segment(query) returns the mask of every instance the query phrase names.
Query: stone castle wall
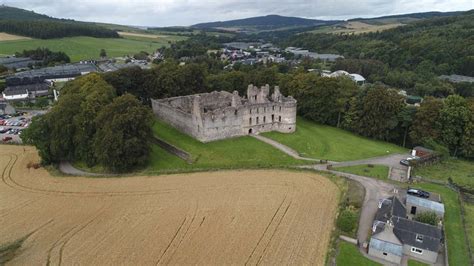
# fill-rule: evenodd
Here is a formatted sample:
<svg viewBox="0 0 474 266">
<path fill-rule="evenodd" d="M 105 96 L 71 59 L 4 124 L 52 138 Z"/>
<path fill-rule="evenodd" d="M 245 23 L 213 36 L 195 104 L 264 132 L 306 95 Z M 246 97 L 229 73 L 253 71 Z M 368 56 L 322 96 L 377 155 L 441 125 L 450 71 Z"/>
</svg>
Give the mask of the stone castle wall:
<svg viewBox="0 0 474 266">
<path fill-rule="evenodd" d="M 274 92 L 270 97 L 269 92 L 269 85 L 259 88 L 250 85 L 247 92 L 247 98 L 238 96 L 237 92 L 232 93 L 226 92 L 216 92 L 156 100 L 152 100 L 153 110 L 159 119 L 163 120 L 181 131 L 190 135 L 203 142 L 207 142 L 217 140 L 246 135 L 272 131 L 278 131 L 284 133 L 290 133 L 295 131 L 296 127 L 296 101 L 291 97 L 285 97 L 280 94 L 278 87 L 276 87 Z"/>
</svg>

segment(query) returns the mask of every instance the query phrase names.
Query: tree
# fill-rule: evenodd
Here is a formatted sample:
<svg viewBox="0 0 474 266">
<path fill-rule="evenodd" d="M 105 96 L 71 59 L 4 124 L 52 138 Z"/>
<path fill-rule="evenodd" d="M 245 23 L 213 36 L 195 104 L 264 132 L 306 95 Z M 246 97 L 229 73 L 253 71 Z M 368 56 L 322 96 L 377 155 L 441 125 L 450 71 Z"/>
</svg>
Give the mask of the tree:
<svg viewBox="0 0 474 266">
<path fill-rule="evenodd" d="M 365 97 L 361 98 L 357 106 L 356 116 L 352 126 L 354 131 L 359 134 L 365 136 L 383 140 L 389 140 L 394 138 L 392 132 L 398 124 L 398 115 L 404 107 L 404 98 L 398 94 L 397 90 L 385 88 L 380 85 L 376 85 L 373 87 L 369 87 L 366 93 Z"/>
<path fill-rule="evenodd" d="M 474 158 L 474 99 L 471 98 L 468 102 L 469 113 L 467 122 L 464 129 L 464 132 L 461 143 L 462 155 L 466 157 L 473 158 Z"/>
<path fill-rule="evenodd" d="M 151 127 L 153 120 L 153 116 L 149 108 L 144 107 L 132 94 L 126 94 L 114 99 L 113 102 L 101 110 L 96 120 L 97 132 L 94 139 L 95 154 L 99 162 L 109 169 L 119 172 L 130 170 L 137 166 L 144 164 L 147 160 L 150 150 L 149 142 L 152 136 Z"/>
<path fill-rule="evenodd" d="M 412 141 L 416 144 L 422 144 L 426 138 L 430 138 L 434 140 L 439 140 L 440 133 L 437 124 L 439 120 L 440 112 L 444 105 L 442 100 L 431 97 L 426 97 L 418 109 L 415 115 L 411 129 L 409 134 Z"/>
<path fill-rule="evenodd" d="M 48 116 L 45 115 L 33 117 L 29 127 L 22 131 L 21 138 L 23 143 L 29 145 L 34 145 L 38 151 L 41 158 L 41 163 L 45 165 L 52 163 L 54 161 L 53 156 L 50 149 L 50 128 L 48 118 Z"/>
<path fill-rule="evenodd" d="M 402 146 L 404 147 L 406 146 L 407 138 L 409 131 L 409 130 L 412 125 L 416 112 L 416 108 L 411 106 L 405 106 L 400 112 L 398 115 L 399 125 L 399 126 L 403 131 L 403 135 Z"/>
<path fill-rule="evenodd" d="M 100 52 L 99 56 L 102 58 L 106 58 L 107 56 L 106 50 L 105 49 L 101 49 Z"/>
<path fill-rule="evenodd" d="M 453 156 L 457 156 L 465 131 L 465 127 L 468 122 L 469 116 L 469 111 L 466 100 L 462 97 L 458 95 L 452 95 L 446 98 L 444 106 L 441 110 L 438 124 L 441 135 L 440 136 L 441 142 L 447 146 L 450 150 Z"/>
</svg>

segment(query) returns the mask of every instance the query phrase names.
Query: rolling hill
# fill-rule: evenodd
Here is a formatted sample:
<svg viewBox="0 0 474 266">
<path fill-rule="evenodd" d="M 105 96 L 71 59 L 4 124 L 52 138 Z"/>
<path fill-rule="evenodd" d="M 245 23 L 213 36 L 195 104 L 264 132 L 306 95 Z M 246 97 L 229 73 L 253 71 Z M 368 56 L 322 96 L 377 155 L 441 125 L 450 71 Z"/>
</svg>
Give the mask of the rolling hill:
<svg viewBox="0 0 474 266">
<path fill-rule="evenodd" d="M 4 32 L 10 34 L 45 39 L 79 36 L 83 36 L 107 38 L 115 38 L 119 37 L 118 32 L 90 23 L 64 19 L 59 19 L 40 14 L 22 9 L 2 5 L 0 8 L 0 32 Z"/>
<path fill-rule="evenodd" d="M 277 15 L 266 15 L 268 16 L 263 16 L 241 19 L 234 20 L 213 22 L 196 24 L 190 27 L 202 29 L 207 28 L 212 28 L 225 29 L 239 31 L 264 30 L 273 30 L 285 28 L 306 27 L 326 25 L 334 24 L 340 21 L 332 21 L 318 20 L 295 17 L 288 17 Z"/>
</svg>

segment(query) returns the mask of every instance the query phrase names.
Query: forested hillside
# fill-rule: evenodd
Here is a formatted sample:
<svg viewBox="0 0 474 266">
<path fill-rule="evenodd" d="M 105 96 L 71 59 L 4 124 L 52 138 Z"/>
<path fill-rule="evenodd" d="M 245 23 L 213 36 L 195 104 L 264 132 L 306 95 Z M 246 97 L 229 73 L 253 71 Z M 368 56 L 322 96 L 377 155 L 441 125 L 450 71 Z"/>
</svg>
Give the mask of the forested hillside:
<svg viewBox="0 0 474 266">
<path fill-rule="evenodd" d="M 390 68 L 392 73 L 388 72 L 383 76 L 373 77 L 372 80 L 384 80 L 388 84 L 403 88 L 413 86 L 416 79 L 415 75 L 426 77 L 431 75 L 448 74 L 453 73 L 474 76 L 474 11 L 469 11 L 464 14 L 450 17 L 432 18 L 382 32 L 352 35 L 316 34 L 307 33 L 298 35 L 298 37 L 292 36 L 281 42 L 282 46 L 294 46 L 306 48 L 314 51 L 321 52 L 339 53 L 348 58 L 364 60 L 368 59 L 377 60 L 384 63 Z M 394 77 L 402 74 L 401 80 L 390 82 L 390 76 Z"/>
<path fill-rule="evenodd" d="M 105 38 L 118 38 L 119 36 L 117 32 L 91 23 L 80 22 L 69 20 L 58 19 L 35 13 L 34 12 L 6 6 L 0 6 L 0 32 L 5 32 L 11 34 L 26 36 L 36 38 L 45 39 L 66 37 L 79 36 L 85 36 Z"/>
</svg>

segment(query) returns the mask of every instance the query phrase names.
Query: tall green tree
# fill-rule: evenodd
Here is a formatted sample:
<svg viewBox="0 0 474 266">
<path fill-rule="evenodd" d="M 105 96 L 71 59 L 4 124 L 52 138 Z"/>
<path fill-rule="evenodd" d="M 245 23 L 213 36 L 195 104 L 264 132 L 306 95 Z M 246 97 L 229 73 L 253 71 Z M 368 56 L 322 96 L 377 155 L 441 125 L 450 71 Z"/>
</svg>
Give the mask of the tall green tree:
<svg viewBox="0 0 474 266">
<path fill-rule="evenodd" d="M 444 106 L 440 112 L 439 127 L 441 135 L 441 142 L 447 146 L 450 150 L 453 156 L 457 156 L 458 152 L 460 148 L 462 139 L 465 132 L 465 127 L 468 122 L 469 116 L 469 111 L 466 100 L 462 97 L 458 95 L 452 95 L 446 98 Z"/>
<path fill-rule="evenodd" d="M 463 156 L 470 158 L 474 158 L 474 98 L 471 98 L 468 102 L 468 106 L 469 112 L 467 121 L 465 125 L 464 132 L 461 143 L 462 153 Z"/>
<path fill-rule="evenodd" d="M 419 107 L 414 119 L 413 124 L 410 130 L 410 138 L 414 144 L 422 144 L 424 140 L 429 138 L 435 140 L 439 140 L 440 132 L 437 123 L 439 120 L 441 110 L 444 105 L 443 100 L 432 97 L 426 97 Z"/>
<path fill-rule="evenodd" d="M 362 102 L 358 104 L 359 108 L 355 120 L 352 125 L 355 132 L 361 135 L 377 139 L 388 140 L 395 138 L 392 131 L 395 129 L 398 124 L 398 115 L 402 110 L 404 106 L 404 99 L 396 90 L 383 87 L 379 85 L 377 85 L 368 88 L 366 95 L 362 98 Z"/>
<path fill-rule="evenodd" d="M 137 166 L 145 164 L 150 152 L 150 140 L 152 136 L 151 126 L 153 122 L 153 116 L 150 109 L 144 106 L 131 94 L 126 94 L 114 99 L 114 101 L 101 110 L 96 120 L 96 125 L 98 129 L 94 139 L 95 154 L 99 162 L 106 167 L 114 171 L 121 172 L 130 170 Z"/>
</svg>

